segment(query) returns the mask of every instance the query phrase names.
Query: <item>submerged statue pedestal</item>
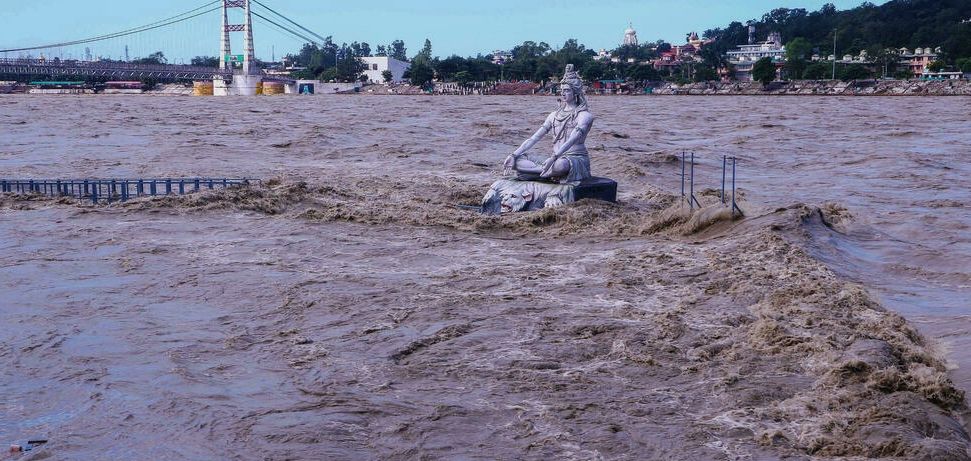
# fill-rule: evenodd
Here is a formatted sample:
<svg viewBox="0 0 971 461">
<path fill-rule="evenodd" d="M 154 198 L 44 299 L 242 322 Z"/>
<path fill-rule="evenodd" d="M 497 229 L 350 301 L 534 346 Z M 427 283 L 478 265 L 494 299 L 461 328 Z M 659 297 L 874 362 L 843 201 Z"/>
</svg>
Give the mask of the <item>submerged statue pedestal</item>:
<svg viewBox="0 0 971 461">
<path fill-rule="evenodd" d="M 609 179 L 592 177 L 590 173 L 590 162 L 585 140 L 595 118 L 588 109 L 581 81 L 572 64 L 568 64 L 560 84 L 561 106 L 549 114 L 540 128 L 503 161 L 504 172 L 516 171 L 515 179 L 503 179 L 493 184 L 484 198 L 480 210 L 485 213 L 496 214 L 518 211 L 527 211 L 552 207 L 584 198 L 597 198 L 612 201 L 616 200 L 616 182 Z M 527 155 L 527 151 L 549 132 L 553 135 L 553 153 L 544 159 Z"/>
<path fill-rule="evenodd" d="M 551 182 L 511 179 L 502 179 L 493 183 L 483 200 L 480 209 L 483 214 L 498 215 L 504 213 L 523 211 L 532 211 L 546 208 L 550 208 L 585 198 L 598 199 L 612 202 L 616 201 L 617 182 L 607 178 L 591 177 L 582 180 L 578 185 L 549 183 Z"/>
</svg>

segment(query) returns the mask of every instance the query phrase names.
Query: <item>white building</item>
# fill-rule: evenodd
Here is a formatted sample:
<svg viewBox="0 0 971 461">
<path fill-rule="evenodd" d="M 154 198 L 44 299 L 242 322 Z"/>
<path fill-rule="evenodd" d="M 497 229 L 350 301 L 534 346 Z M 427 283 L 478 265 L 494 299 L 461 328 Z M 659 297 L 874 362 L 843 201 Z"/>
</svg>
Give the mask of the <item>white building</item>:
<svg viewBox="0 0 971 461">
<path fill-rule="evenodd" d="M 502 65 L 512 60 L 512 53 L 508 51 L 504 50 L 494 50 L 492 54 L 493 57 L 492 62 L 497 65 Z"/>
<path fill-rule="evenodd" d="M 623 46 L 638 46 L 638 41 L 637 37 L 636 32 L 632 27 L 632 22 L 629 26 L 625 31 L 625 35 L 623 41 Z"/>
<path fill-rule="evenodd" d="M 364 57 L 360 58 L 367 66 L 364 74 L 368 77 L 369 83 L 384 83 L 385 81 L 383 74 L 384 70 L 390 70 L 392 75 L 392 82 L 399 83 L 402 81 L 404 73 L 411 67 L 410 63 L 385 56 L 377 56 L 373 57 Z"/>
<path fill-rule="evenodd" d="M 755 62 L 763 58 L 768 57 L 778 66 L 784 64 L 786 51 L 784 46 L 781 41 L 781 36 L 777 31 L 769 34 L 768 41 L 745 45 L 740 45 L 736 50 L 727 52 L 728 62 L 735 66 L 736 70 L 736 78 L 741 81 L 752 81 L 751 72 Z"/>
</svg>

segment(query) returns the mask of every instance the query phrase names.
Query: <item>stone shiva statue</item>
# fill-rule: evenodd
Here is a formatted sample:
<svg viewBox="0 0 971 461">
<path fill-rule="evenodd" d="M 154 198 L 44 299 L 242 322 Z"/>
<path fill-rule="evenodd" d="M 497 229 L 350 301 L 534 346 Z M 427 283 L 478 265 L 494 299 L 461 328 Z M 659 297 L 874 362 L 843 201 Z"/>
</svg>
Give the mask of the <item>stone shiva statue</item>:
<svg viewBox="0 0 971 461">
<path fill-rule="evenodd" d="M 588 108 L 582 82 L 572 64 L 568 64 L 559 85 L 562 102 L 558 109 L 549 114 L 541 127 L 517 149 L 504 160 L 503 165 L 504 171 L 515 170 L 518 174 L 518 178 L 523 180 L 540 179 L 561 184 L 578 185 L 581 181 L 590 177 L 590 162 L 585 141 L 594 121 L 594 117 Z M 541 139 L 552 130 L 553 138 L 553 154 L 542 160 L 530 157 L 526 153 Z"/>
<path fill-rule="evenodd" d="M 483 200 L 479 211 L 488 214 L 498 214 L 510 212 L 534 210 L 558 206 L 582 198 L 597 198 L 614 201 L 616 197 L 616 182 L 605 178 L 592 178 L 589 157 L 585 142 L 594 120 L 593 114 L 589 111 L 583 89 L 583 84 L 572 64 L 568 64 L 559 86 L 561 101 L 558 109 L 549 114 L 540 128 L 502 162 L 504 175 L 516 174 L 493 183 Z M 552 154 L 547 155 L 529 153 L 532 147 L 550 132 L 553 139 Z"/>
</svg>

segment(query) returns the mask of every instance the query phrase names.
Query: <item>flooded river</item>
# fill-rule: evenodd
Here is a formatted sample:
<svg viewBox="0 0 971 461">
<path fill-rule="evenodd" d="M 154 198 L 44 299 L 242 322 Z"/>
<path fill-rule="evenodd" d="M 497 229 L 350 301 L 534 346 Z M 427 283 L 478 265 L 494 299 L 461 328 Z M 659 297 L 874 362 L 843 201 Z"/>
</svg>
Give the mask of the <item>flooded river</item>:
<svg viewBox="0 0 971 461">
<path fill-rule="evenodd" d="M 17 443 L 40 437 L 50 442 L 12 459 L 612 459 L 970 459 L 965 391 L 971 390 L 971 289 L 970 112 L 966 97 L 589 97 L 596 120 L 588 137 L 593 173 L 619 182 L 618 204 L 584 201 L 553 210 L 490 218 L 454 205 L 475 205 L 499 174 L 500 162 L 537 128 L 556 104 L 554 97 L 457 97 L 337 95 L 221 98 L 138 95 L 11 95 L 0 97 L 0 178 L 72 178 L 250 177 L 263 180 L 258 186 L 103 204 L 6 193 L 0 201 L 0 441 Z M 737 198 L 746 218 L 734 220 L 720 202 L 723 156 L 736 157 Z M 694 192 L 704 209 L 694 211 L 681 199 L 682 152 L 696 156 Z M 549 138 L 533 149 L 549 150 Z"/>
</svg>

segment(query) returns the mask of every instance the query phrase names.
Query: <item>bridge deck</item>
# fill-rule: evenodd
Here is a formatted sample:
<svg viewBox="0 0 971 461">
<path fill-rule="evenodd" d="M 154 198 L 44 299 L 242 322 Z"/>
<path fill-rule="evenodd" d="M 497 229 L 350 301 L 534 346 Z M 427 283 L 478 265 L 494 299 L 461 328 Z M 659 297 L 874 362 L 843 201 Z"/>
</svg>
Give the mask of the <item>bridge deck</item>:
<svg viewBox="0 0 971 461">
<path fill-rule="evenodd" d="M 182 80 L 207 80 L 220 77 L 226 80 L 231 80 L 233 75 L 232 70 L 223 70 L 218 68 L 182 65 L 168 65 L 134 64 L 125 62 L 105 61 L 99 61 L 20 59 L 0 59 L 0 74 L 106 77 L 116 79 L 135 79 L 148 78 Z"/>
</svg>

